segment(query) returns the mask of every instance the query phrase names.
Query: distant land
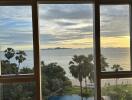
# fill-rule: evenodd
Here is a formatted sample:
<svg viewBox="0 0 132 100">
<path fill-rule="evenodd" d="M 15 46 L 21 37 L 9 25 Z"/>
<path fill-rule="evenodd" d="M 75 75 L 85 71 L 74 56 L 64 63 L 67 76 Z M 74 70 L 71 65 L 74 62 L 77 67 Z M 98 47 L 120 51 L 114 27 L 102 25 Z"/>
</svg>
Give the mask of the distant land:
<svg viewBox="0 0 132 100">
<path fill-rule="evenodd" d="M 57 50 L 61 49 L 59 50 L 64 49 L 94 49 L 90 47 L 86 48 L 68 48 L 60 47 L 56 47 L 54 48 L 42 48 L 39 50 Z M 130 47 L 102 47 L 99 49 L 129 49 L 130 51 Z M 33 51 L 33 49 L 24 49 L 26 50 L 22 49 L 25 51 Z M 0 50 L 0 52 L 4 52 L 4 48 L 3 50 Z M 23 50 L 21 49 L 14 49 L 17 50 Z M 13 48 L 12 46 L 11 48 Z"/>
<path fill-rule="evenodd" d="M 40 50 L 51 50 L 64 49 L 94 49 L 92 48 L 68 48 L 60 47 L 57 47 L 53 48 L 44 48 Z M 113 47 L 101 47 L 101 49 L 131 49 L 128 47 L 115 47 L 117 48 Z"/>
<path fill-rule="evenodd" d="M 50 48 L 40 49 L 43 50 L 51 50 L 62 49 L 73 49 L 71 48 L 64 48 L 60 47 L 56 47 L 54 48 Z"/>
</svg>

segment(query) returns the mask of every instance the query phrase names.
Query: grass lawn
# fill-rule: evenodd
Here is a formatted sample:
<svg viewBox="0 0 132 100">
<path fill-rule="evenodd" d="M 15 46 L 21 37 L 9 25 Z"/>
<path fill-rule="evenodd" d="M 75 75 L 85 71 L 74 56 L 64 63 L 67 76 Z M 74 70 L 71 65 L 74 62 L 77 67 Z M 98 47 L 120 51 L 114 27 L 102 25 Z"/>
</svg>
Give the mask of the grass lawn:
<svg viewBox="0 0 132 100">
<path fill-rule="evenodd" d="M 66 88 L 64 93 L 67 94 L 80 94 L 80 87 L 78 86 L 74 86 Z"/>
<path fill-rule="evenodd" d="M 64 94 L 70 95 L 75 94 L 79 95 L 80 93 L 80 87 L 78 86 L 71 86 L 73 87 L 66 88 L 64 92 Z M 89 88 L 88 88 L 87 93 L 85 88 L 83 88 L 83 89 L 83 94 L 81 94 L 85 97 L 88 97 L 93 95 L 93 90 Z"/>
</svg>

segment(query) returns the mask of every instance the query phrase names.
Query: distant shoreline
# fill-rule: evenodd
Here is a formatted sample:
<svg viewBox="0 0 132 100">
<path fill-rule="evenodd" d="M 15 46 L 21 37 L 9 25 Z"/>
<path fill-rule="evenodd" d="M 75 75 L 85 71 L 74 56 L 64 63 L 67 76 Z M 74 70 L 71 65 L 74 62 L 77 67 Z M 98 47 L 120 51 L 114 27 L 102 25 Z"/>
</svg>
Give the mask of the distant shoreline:
<svg viewBox="0 0 132 100">
<path fill-rule="evenodd" d="M 58 47 L 54 48 L 44 48 L 39 50 L 53 50 L 66 49 L 94 49 L 92 48 L 67 48 Z M 103 49 L 131 49 L 128 47 L 115 47 L 117 48 L 111 47 L 107 47 L 109 48 L 100 48 Z"/>
<path fill-rule="evenodd" d="M 95 49 L 93 48 L 89 48 L 91 47 L 87 48 L 65 48 L 61 47 L 58 47 L 54 48 L 40 48 L 40 50 L 57 50 L 70 49 Z M 103 47 L 100 49 L 130 49 L 130 47 Z M 26 49 L 23 51 L 33 51 L 33 49 Z M 0 52 L 4 52 L 4 50 L 1 50 Z M 16 48 L 16 50 L 17 50 L 17 49 Z"/>
<path fill-rule="evenodd" d="M 43 50 L 52 50 L 63 49 L 74 49 L 72 48 L 65 48 L 57 47 L 55 48 L 50 48 L 40 49 Z"/>
</svg>

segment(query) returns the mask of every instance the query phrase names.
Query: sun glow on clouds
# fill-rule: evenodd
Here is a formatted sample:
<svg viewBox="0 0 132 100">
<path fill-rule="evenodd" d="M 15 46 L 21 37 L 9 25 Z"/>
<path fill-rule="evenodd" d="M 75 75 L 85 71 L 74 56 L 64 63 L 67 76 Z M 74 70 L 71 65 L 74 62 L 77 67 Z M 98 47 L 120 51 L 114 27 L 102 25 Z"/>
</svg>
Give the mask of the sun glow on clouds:
<svg viewBox="0 0 132 100">
<path fill-rule="evenodd" d="M 130 37 L 128 36 L 120 36 L 118 37 L 101 37 L 101 47 L 107 48 L 108 47 L 118 48 L 122 47 L 126 48 L 130 47 Z"/>
<path fill-rule="evenodd" d="M 93 38 L 83 38 L 85 39 L 81 39 L 67 40 L 61 41 L 56 44 L 60 44 L 58 45 L 56 45 L 64 48 L 89 48 L 93 47 Z M 48 48 L 55 47 L 57 46 L 53 44 L 49 44 L 47 47 Z M 44 47 L 44 46 L 43 45 L 43 47 Z"/>
<path fill-rule="evenodd" d="M 40 26 L 40 39 L 41 45 L 40 43 L 41 48 L 53 48 L 57 47 L 72 48 L 89 48 L 93 47 L 93 10 L 92 5 L 88 4 L 66 5 L 61 5 L 57 4 L 59 5 L 41 5 L 39 6 Z M 33 47 L 32 32 L 32 20 L 31 7 L 26 6 L 17 7 L 16 5 L 15 7 L 11 6 L 3 7 L 3 5 L 0 9 L 1 16 L 0 17 L 0 43 L 3 49 L 9 47 L 13 46 L 11 47 L 18 49 L 20 48 L 25 49 L 32 49 Z M 129 12 L 129 6 L 124 5 L 122 6 L 105 6 L 101 7 L 101 47 L 107 48 L 108 47 L 129 47 L 130 45 L 129 41 L 130 39 L 129 34 L 125 34 L 130 32 L 129 31 Z"/>
<path fill-rule="evenodd" d="M 58 47 L 69 48 L 89 48 L 93 47 L 93 38 L 85 38 L 83 39 L 68 40 L 57 42 L 57 44 L 56 42 L 57 46 L 55 44 L 51 43 L 50 45 L 50 43 L 47 45 L 41 45 L 41 48 L 53 48 Z M 130 42 L 130 37 L 128 36 L 122 36 L 120 37 L 101 37 L 101 47 L 106 48 L 128 48 L 130 47 L 130 43 L 129 40 Z"/>
</svg>

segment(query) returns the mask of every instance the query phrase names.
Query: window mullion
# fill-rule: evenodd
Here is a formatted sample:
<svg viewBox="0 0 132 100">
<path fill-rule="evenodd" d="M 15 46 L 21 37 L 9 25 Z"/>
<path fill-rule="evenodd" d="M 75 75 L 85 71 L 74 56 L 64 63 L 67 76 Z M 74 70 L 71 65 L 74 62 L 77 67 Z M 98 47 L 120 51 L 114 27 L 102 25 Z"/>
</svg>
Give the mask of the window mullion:
<svg viewBox="0 0 132 100">
<path fill-rule="evenodd" d="M 101 81 L 100 78 L 101 68 L 100 64 L 101 66 L 100 61 L 100 0 L 95 0 L 94 5 L 94 55 L 95 69 L 95 100 L 101 100 Z"/>
<path fill-rule="evenodd" d="M 34 100 L 42 100 L 42 97 L 41 92 L 42 94 L 41 89 L 41 71 L 40 62 L 40 58 L 39 43 L 39 31 L 38 16 L 38 7 L 37 0 L 33 0 L 32 3 L 32 13 L 33 27 L 33 40 L 34 54 L 34 72 L 35 76 L 36 90 L 35 89 L 36 93 L 36 99 Z"/>
<path fill-rule="evenodd" d="M 130 14 L 129 16 L 130 20 L 130 60 L 131 70 L 132 72 L 132 17 L 131 19 L 132 15 L 132 4 L 131 2 L 129 6 L 131 7 L 129 8 Z"/>
<path fill-rule="evenodd" d="M 100 0 L 101 4 L 109 4 L 107 5 L 112 4 L 127 4 L 131 2 L 130 0 Z"/>
<path fill-rule="evenodd" d="M 23 82 L 30 82 L 35 81 L 34 75 L 21 75 L 15 76 L 11 75 L 13 76 L 10 75 L 8 76 L 0 76 L 0 83 L 15 83 L 20 82 L 18 83 Z"/>
<path fill-rule="evenodd" d="M 132 77 L 132 72 L 130 71 L 121 71 L 119 72 L 101 72 L 101 79 L 105 79 L 114 78 L 125 78 Z"/>
<path fill-rule="evenodd" d="M 8 5 L 14 5 L 12 6 L 17 5 L 31 5 L 31 0 L 0 0 L 0 5 L 5 5 L 3 6 Z"/>
<path fill-rule="evenodd" d="M 37 0 L 39 3 L 44 4 L 80 4 L 83 3 L 81 4 L 87 3 L 91 3 L 95 0 Z"/>
</svg>

